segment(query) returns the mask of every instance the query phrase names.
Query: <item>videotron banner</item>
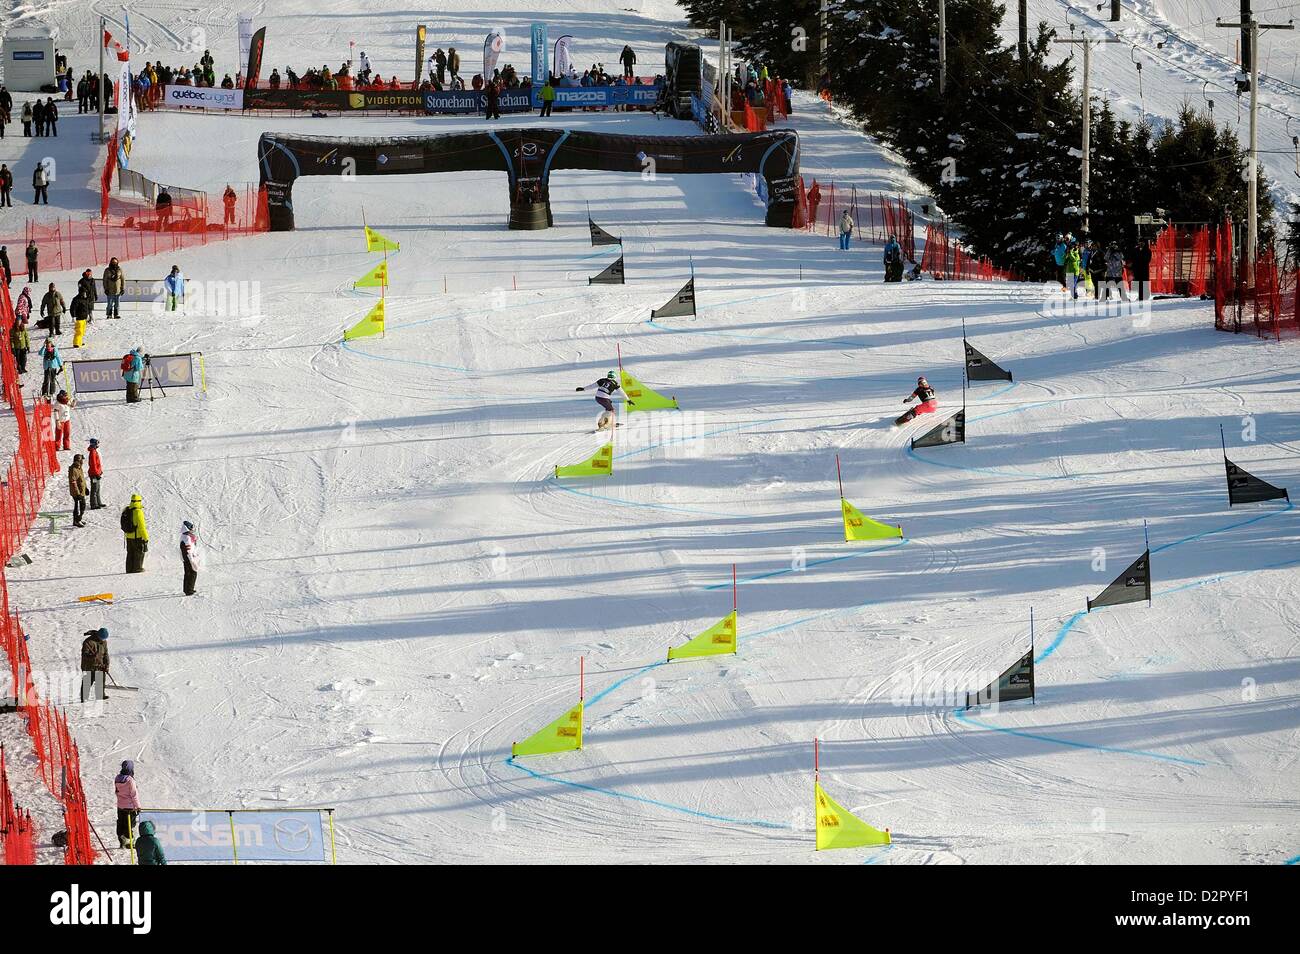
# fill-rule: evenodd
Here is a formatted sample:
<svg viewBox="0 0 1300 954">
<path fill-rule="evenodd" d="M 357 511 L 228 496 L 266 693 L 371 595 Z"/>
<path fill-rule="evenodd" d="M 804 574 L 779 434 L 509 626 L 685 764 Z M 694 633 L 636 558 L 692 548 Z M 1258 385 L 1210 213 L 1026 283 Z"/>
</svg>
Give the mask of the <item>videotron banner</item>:
<svg viewBox="0 0 1300 954">
<path fill-rule="evenodd" d="M 127 388 L 120 369 L 121 358 L 103 360 L 78 360 L 70 362 L 74 392 L 78 394 L 123 391 Z M 195 385 L 193 354 L 152 355 L 150 360 L 156 382 L 164 388 L 177 387 L 190 387 Z"/>
<path fill-rule="evenodd" d="M 319 90 L 264 89 L 249 89 L 244 91 L 244 109 L 278 109 L 340 111 L 423 111 L 423 93 L 411 90 L 374 91 Z"/>
</svg>

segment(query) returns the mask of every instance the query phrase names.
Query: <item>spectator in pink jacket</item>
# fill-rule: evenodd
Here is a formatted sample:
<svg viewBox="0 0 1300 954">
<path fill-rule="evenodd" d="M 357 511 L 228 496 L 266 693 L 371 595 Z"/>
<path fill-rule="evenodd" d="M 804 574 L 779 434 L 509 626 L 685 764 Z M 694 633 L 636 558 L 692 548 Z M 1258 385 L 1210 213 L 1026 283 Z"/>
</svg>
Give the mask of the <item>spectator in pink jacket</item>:
<svg viewBox="0 0 1300 954">
<path fill-rule="evenodd" d="M 121 848 L 129 848 L 133 829 L 140 806 L 137 788 L 134 778 L 134 761 L 125 759 L 121 765 L 121 772 L 115 777 L 114 784 L 117 806 L 117 834 Z"/>
</svg>

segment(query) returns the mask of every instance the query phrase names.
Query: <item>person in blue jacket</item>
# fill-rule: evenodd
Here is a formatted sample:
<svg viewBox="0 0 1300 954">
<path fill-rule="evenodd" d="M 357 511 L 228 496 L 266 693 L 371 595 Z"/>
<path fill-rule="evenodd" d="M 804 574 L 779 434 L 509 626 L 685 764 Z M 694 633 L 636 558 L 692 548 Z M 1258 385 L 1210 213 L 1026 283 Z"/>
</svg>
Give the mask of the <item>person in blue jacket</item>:
<svg viewBox="0 0 1300 954">
<path fill-rule="evenodd" d="M 52 339 L 47 337 L 41 353 L 44 375 L 41 395 L 47 398 L 53 398 L 58 390 L 57 379 L 63 365 L 62 360 Z"/>
<path fill-rule="evenodd" d="M 143 376 L 143 365 L 142 347 L 137 347 L 123 359 L 123 377 L 127 384 L 127 392 L 126 399 L 128 403 L 137 403 L 140 399 L 140 387 Z"/>
<path fill-rule="evenodd" d="M 168 275 L 164 280 L 165 291 L 167 296 L 167 310 L 174 312 L 177 308 L 177 302 L 184 297 L 185 280 L 178 266 L 174 265 Z"/>
<path fill-rule="evenodd" d="M 1065 269 L 1065 261 L 1066 255 L 1069 249 L 1069 244 L 1066 236 L 1059 234 L 1056 237 L 1056 243 L 1052 252 L 1056 267 L 1057 281 L 1061 286 L 1062 290 L 1066 290 Z"/>
</svg>

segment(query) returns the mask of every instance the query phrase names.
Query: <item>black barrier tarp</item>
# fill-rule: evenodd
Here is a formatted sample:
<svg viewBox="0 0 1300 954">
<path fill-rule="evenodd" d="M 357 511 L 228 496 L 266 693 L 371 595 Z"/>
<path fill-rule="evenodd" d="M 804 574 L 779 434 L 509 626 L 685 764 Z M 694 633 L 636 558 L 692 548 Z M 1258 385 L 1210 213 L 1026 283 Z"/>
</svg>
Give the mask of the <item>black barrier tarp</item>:
<svg viewBox="0 0 1300 954">
<path fill-rule="evenodd" d="M 680 291 L 661 308 L 652 310 L 652 318 L 688 316 L 696 317 L 696 310 L 694 280 L 692 277 Z"/>
<path fill-rule="evenodd" d="M 792 227 L 794 212 L 794 192 L 772 187 L 777 181 L 799 175 L 799 138 L 792 129 L 707 136 L 660 136 L 628 135 L 548 127 L 503 129 L 407 137 L 316 137 L 264 133 L 258 141 L 259 182 L 267 188 L 271 231 L 293 230 L 292 185 L 301 176 L 339 176 L 346 158 L 352 174 L 430 173 L 487 170 L 505 172 L 512 207 L 517 203 L 549 202 L 549 175 L 556 170 L 579 169 L 643 174 L 650 167 L 658 174 L 720 174 L 751 173 L 762 175 L 768 183 L 769 202 L 764 222 L 770 227 Z M 403 108 L 409 93 L 360 93 L 346 94 L 349 108 Z M 248 97 L 278 90 L 246 92 L 246 108 L 257 108 Z M 518 183 L 536 181 L 536 187 L 524 194 Z"/>
<path fill-rule="evenodd" d="M 617 245 L 622 245 L 621 238 L 613 236 L 597 224 L 589 217 L 589 226 L 591 238 L 591 243 L 593 247 Z"/>
<path fill-rule="evenodd" d="M 1249 473 L 1224 457 L 1228 493 L 1231 506 L 1241 503 L 1253 503 L 1281 499 L 1289 500 L 1288 489 L 1275 486 Z"/>
<path fill-rule="evenodd" d="M 1087 600 L 1087 608 L 1090 613 L 1092 608 L 1118 605 L 1151 600 L 1150 550 L 1148 549 L 1094 599 Z"/>
<path fill-rule="evenodd" d="M 616 260 L 595 276 L 588 278 L 588 284 L 615 284 L 620 285 L 625 284 L 624 256 L 620 255 Z"/>
<path fill-rule="evenodd" d="M 1004 370 L 964 340 L 967 380 L 972 381 L 993 381 L 998 380 L 1013 381 L 1011 372 Z"/>
<path fill-rule="evenodd" d="M 968 693 L 966 699 L 966 706 L 1015 701 L 1034 698 L 1035 691 L 1034 654 L 1032 649 L 1000 675 L 997 680 L 975 693 L 973 697 Z"/>
<path fill-rule="evenodd" d="M 939 424 L 920 437 L 912 440 L 911 444 L 912 448 L 942 445 L 956 443 L 964 443 L 965 437 L 965 409 L 963 408 L 947 420 Z"/>
</svg>

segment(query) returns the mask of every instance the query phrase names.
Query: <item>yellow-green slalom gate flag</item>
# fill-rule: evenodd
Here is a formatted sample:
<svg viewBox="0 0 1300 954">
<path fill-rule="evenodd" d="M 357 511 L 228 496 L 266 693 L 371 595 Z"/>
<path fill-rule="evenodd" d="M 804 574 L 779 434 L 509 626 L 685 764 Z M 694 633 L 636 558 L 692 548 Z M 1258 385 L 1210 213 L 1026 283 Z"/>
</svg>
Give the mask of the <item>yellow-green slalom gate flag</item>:
<svg viewBox="0 0 1300 954">
<path fill-rule="evenodd" d="M 695 658 L 723 654 L 735 654 L 737 650 L 737 611 L 733 610 L 729 615 L 680 647 L 671 647 L 668 651 L 668 660 L 683 658 Z"/>
<path fill-rule="evenodd" d="M 604 445 L 594 456 L 579 464 L 564 466 L 555 466 L 555 477 L 609 476 L 612 472 L 612 464 L 613 446 L 612 442 Z"/>
<path fill-rule="evenodd" d="M 891 844 L 891 834 L 887 831 L 882 831 L 865 823 L 834 801 L 815 780 L 816 850 L 885 845 Z"/>
<path fill-rule="evenodd" d="M 640 382 L 625 370 L 620 369 L 621 386 L 625 393 L 628 413 L 650 411 L 662 409 L 676 409 L 680 406 L 675 398 L 665 397 Z"/>
<path fill-rule="evenodd" d="M 517 742 L 512 745 L 512 756 L 547 754 L 582 749 L 582 742 L 584 702 L 580 702 L 553 722 L 521 742 Z"/>
<path fill-rule="evenodd" d="M 845 542 L 902 538 L 903 534 L 901 527 L 885 524 L 864 516 L 859 510 L 841 497 L 845 537 Z"/>
<path fill-rule="evenodd" d="M 386 259 L 373 269 L 354 283 L 354 288 L 365 287 L 386 287 L 388 283 L 388 263 Z"/>
<path fill-rule="evenodd" d="M 364 226 L 367 248 L 367 252 L 386 251 L 395 251 L 400 250 L 400 244 L 388 239 L 368 226 Z"/>
<path fill-rule="evenodd" d="M 366 316 L 351 328 L 346 330 L 344 334 L 344 341 L 353 339 L 381 334 L 384 332 L 385 314 L 385 300 L 381 298 Z"/>
</svg>

